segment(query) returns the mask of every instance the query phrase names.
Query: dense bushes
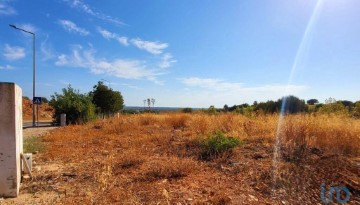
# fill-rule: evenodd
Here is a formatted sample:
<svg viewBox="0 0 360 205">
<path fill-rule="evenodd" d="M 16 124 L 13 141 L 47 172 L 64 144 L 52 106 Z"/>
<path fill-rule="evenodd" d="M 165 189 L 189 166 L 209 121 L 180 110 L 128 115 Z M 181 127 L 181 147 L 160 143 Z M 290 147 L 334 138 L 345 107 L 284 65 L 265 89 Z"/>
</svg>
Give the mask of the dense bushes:
<svg viewBox="0 0 360 205">
<path fill-rule="evenodd" d="M 308 113 L 315 113 L 317 112 L 323 114 L 336 114 L 354 116 L 352 117 L 359 118 L 360 116 L 360 101 L 354 102 L 356 103 L 346 100 L 335 100 L 334 98 L 330 98 L 326 99 L 324 104 L 320 103 L 317 99 L 313 99 L 307 100 L 307 104 L 305 104 L 305 101 L 298 98 L 294 96 L 290 95 L 291 96 L 286 96 L 276 101 L 272 100 L 258 103 L 256 100 L 252 105 L 247 104 L 235 105 L 226 109 L 225 108 L 221 110 L 223 112 L 227 112 L 227 111 L 236 113 L 251 117 L 257 114 L 266 114 L 281 113 L 285 114 Z M 217 111 L 220 111 L 219 108 Z"/>
<path fill-rule="evenodd" d="M 254 109 L 257 110 L 261 110 L 266 113 L 271 113 L 280 112 L 291 114 L 300 112 L 304 112 L 306 110 L 305 101 L 298 98 L 294 96 L 290 95 L 277 100 L 278 101 L 268 101 L 264 103 L 263 102 L 256 105 Z"/>
<path fill-rule="evenodd" d="M 99 83 L 93 87 L 93 91 L 89 93 L 82 94 L 77 90 L 73 89 L 70 84 L 67 88 L 62 89 L 62 94 L 55 93 L 55 94 L 51 96 L 51 100 L 49 104 L 55 109 L 54 118 L 55 123 L 60 123 L 60 116 L 62 113 L 66 114 L 66 118 L 67 124 L 79 124 L 84 123 L 96 118 L 96 110 L 98 114 L 107 114 L 109 115 L 120 111 L 124 108 L 123 102 L 123 98 L 120 92 L 111 90 L 101 82 L 97 82 Z"/>
<path fill-rule="evenodd" d="M 51 96 L 51 100 L 49 104 L 54 107 L 55 111 L 54 116 L 54 121 L 59 124 L 60 120 L 60 115 L 65 112 L 66 116 L 67 124 L 78 124 L 86 122 L 91 120 L 95 118 L 95 107 L 90 96 L 86 94 L 80 94 L 78 90 L 74 90 L 70 85 L 66 88 L 62 89 L 62 94 L 55 93 L 55 94 Z"/>
</svg>

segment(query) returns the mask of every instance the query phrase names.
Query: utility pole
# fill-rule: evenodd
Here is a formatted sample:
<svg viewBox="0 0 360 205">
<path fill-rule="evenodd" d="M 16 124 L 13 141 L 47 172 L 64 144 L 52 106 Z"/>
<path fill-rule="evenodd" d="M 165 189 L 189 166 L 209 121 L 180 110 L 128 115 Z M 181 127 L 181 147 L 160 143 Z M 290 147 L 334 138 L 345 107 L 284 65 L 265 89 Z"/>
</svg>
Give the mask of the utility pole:
<svg viewBox="0 0 360 205">
<path fill-rule="evenodd" d="M 11 24 L 8 25 L 13 28 L 21 31 L 24 32 L 31 34 L 33 37 L 33 89 L 32 112 L 32 123 L 34 128 L 35 126 L 35 108 L 34 99 L 36 95 L 35 94 L 35 85 L 36 77 L 35 79 L 36 74 L 36 70 L 35 53 L 36 53 L 35 46 L 35 41 L 36 37 L 35 33 L 28 31 Z"/>
</svg>

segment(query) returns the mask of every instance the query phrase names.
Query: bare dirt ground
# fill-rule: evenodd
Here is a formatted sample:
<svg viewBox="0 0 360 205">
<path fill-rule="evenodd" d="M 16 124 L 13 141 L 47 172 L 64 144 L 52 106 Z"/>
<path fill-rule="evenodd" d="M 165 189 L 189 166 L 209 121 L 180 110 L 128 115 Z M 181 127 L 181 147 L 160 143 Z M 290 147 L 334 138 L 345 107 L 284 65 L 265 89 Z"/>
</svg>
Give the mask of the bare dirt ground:
<svg viewBox="0 0 360 205">
<path fill-rule="evenodd" d="M 9 198 L 5 199 L 0 197 L 0 204 L 26 204 L 53 204 L 54 201 L 58 196 L 50 192 L 45 192 L 37 194 L 23 192 L 24 188 L 28 182 L 34 180 L 26 178 L 27 179 L 23 179 L 22 185 L 20 191 L 20 195 L 16 198 Z M 37 158 L 38 160 L 38 155 L 33 153 L 33 169 L 34 179 L 38 175 L 40 175 L 48 171 L 54 171 L 60 169 L 56 165 L 50 164 L 39 164 Z M 42 137 L 49 134 L 49 132 L 59 127 L 45 127 L 27 128 L 23 130 L 23 136 L 25 141 L 29 137 L 35 136 L 38 137 Z"/>
<path fill-rule="evenodd" d="M 341 153 L 328 151 L 324 148 L 318 148 L 313 145 L 301 150 L 303 158 L 294 158 L 284 150 L 281 160 L 277 164 L 276 176 L 274 170 L 274 140 L 268 136 L 273 136 L 276 123 L 271 116 L 266 118 L 253 120 L 241 117 L 223 116 L 212 117 L 191 115 L 183 117 L 160 115 L 154 116 L 147 115 L 143 116 L 125 116 L 121 118 L 94 122 L 83 126 L 70 126 L 50 131 L 42 138 L 47 147 L 45 151 L 34 156 L 34 170 L 32 179 L 24 179 L 18 199 L 0 199 L 0 204 L 199 204 L 323 204 L 320 198 L 321 182 L 327 187 L 344 185 L 350 189 L 351 193 L 349 204 L 360 204 L 360 168 L 357 159 Z M 210 160 L 201 159 L 201 149 L 198 145 L 198 137 L 218 129 L 222 129 L 233 135 L 239 134 L 245 143 L 222 157 Z M 344 133 L 344 126 L 338 126 L 343 132 L 338 132 L 336 127 L 331 131 L 313 126 L 315 130 L 321 129 L 323 141 Z M 352 143 L 340 148 L 346 151 L 351 149 L 356 142 L 360 128 L 356 124 L 346 136 L 354 136 Z M 309 127 L 312 120 L 305 125 Z M 335 122 L 335 118 L 329 122 Z M 252 137 L 261 135 L 264 137 Z"/>
<path fill-rule="evenodd" d="M 52 127 L 45 127 L 27 128 L 23 130 L 23 137 L 26 138 L 24 137 L 38 136 L 40 136 L 38 137 L 46 135 L 52 130 L 57 128 L 59 127 L 54 126 Z"/>
</svg>

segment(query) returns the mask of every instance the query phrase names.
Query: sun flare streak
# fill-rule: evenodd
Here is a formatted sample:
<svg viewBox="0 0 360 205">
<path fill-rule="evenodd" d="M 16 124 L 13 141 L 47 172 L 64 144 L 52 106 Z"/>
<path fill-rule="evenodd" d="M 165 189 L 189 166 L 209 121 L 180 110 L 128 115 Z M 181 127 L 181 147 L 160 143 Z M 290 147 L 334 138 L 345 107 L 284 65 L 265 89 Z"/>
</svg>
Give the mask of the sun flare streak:
<svg viewBox="0 0 360 205">
<path fill-rule="evenodd" d="M 311 16 L 304 32 L 300 43 L 292 66 L 290 72 L 288 80 L 288 85 L 292 83 L 295 73 L 301 63 L 303 63 L 305 55 L 309 50 L 309 48 L 311 41 L 313 31 L 316 24 L 320 15 L 323 3 L 324 0 L 318 0 L 316 5 Z M 273 167 L 273 187 L 275 187 L 277 182 L 276 178 L 278 175 L 278 163 L 280 159 L 280 148 L 281 142 L 280 135 L 282 127 L 283 120 L 285 112 L 286 102 L 286 97 L 282 102 L 279 119 L 277 129 L 276 136 L 276 140 L 274 146 L 274 153 L 272 165 Z M 290 91 L 289 86 L 287 86 L 284 96 L 288 96 Z"/>
</svg>

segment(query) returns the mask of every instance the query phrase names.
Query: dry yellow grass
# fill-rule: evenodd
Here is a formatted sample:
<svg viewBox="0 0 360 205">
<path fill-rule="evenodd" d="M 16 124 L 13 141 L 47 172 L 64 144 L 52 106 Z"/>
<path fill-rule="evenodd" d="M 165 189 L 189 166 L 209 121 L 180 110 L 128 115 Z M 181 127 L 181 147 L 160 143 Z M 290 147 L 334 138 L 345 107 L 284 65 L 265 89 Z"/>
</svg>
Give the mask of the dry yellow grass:
<svg viewBox="0 0 360 205">
<path fill-rule="evenodd" d="M 349 118 L 344 116 L 326 115 L 296 115 L 294 116 L 289 116 L 284 118 L 280 128 L 278 136 L 279 136 L 280 140 L 287 144 L 291 149 L 295 149 L 301 146 L 317 148 L 323 151 L 335 154 L 341 154 L 351 156 L 358 156 L 360 153 L 360 121 L 355 119 Z"/>
<path fill-rule="evenodd" d="M 74 179 L 57 178 L 47 183 L 52 187 L 65 183 L 66 194 L 61 201 L 67 204 L 174 204 L 179 202 L 183 204 L 254 204 L 258 202 L 275 204 L 282 200 L 294 203 L 301 196 L 310 196 L 308 203 L 318 203 L 320 182 L 330 180 L 334 183 L 339 183 L 359 177 L 353 165 L 346 160 L 360 155 L 360 121 L 345 117 L 322 115 L 298 115 L 284 116 L 277 134 L 279 115 L 260 115 L 249 118 L 244 116 L 230 113 L 215 115 L 196 113 L 190 114 L 170 113 L 168 114 L 153 114 L 123 115 L 118 118 L 95 121 L 82 126 L 77 125 L 58 129 L 44 138 L 47 151 L 40 155 L 40 162 L 63 164 L 66 171 L 77 174 Z M 199 141 L 210 134 L 220 130 L 230 136 L 237 137 L 246 142 L 244 146 L 237 147 L 229 158 L 219 160 L 205 161 L 198 158 L 201 152 Z M 307 189 L 309 193 L 295 193 L 286 196 L 272 192 L 272 167 L 273 145 L 278 135 L 285 162 L 278 165 L 287 173 L 282 183 L 283 188 L 293 189 L 294 180 L 300 181 L 295 185 Z M 345 179 L 324 170 L 330 170 L 335 167 L 337 174 L 348 173 Z M 306 161 L 292 161 L 292 155 L 300 154 Z M 302 148 L 301 153 L 295 151 L 300 147 Z M 358 189 L 357 185 L 347 184 Z M 340 163 L 334 164 L 338 159 Z"/>
</svg>

